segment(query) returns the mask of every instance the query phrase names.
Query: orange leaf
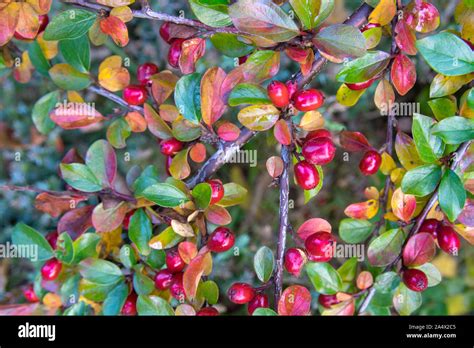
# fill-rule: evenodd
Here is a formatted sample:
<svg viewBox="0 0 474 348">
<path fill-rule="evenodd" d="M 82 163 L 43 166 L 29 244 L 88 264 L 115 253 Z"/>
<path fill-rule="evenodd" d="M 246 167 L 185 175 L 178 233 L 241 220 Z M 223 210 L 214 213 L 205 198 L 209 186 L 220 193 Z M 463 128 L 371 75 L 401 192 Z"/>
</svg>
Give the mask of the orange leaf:
<svg viewBox="0 0 474 348">
<path fill-rule="evenodd" d="M 64 129 L 75 129 L 85 127 L 105 120 L 105 118 L 96 110 L 86 104 L 82 103 L 68 103 L 66 106 L 62 105 L 51 112 L 50 117 L 52 121 Z"/>
<path fill-rule="evenodd" d="M 118 46 L 123 47 L 127 45 L 129 41 L 128 31 L 127 27 L 123 21 L 119 18 L 111 15 L 104 19 L 100 20 L 100 27 L 103 32 L 111 37 Z"/>
<path fill-rule="evenodd" d="M 202 276 L 205 272 L 206 268 L 212 267 L 212 257 L 209 251 L 201 255 L 196 256 L 190 263 L 184 272 L 183 279 L 183 285 L 185 293 L 188 299 L 194 299 L 196 295 L 197 289 Z"/>
<path fill-rule="evenodd" d="M 27 39 L 34 39 L 38 32 L 40 24 L 39 22 L 38 15 L 35 11 L 31 5 L 25 2 L 20 2 L 19 20 L 16 28 L 16 32 L 23 37 Z"/>
<path fill-rule="evenodd" d="M 44 192 L 37 195 L 35 199 L 35 208 L 38 210 L 48 214 L 55 218 L 61 215 L 65 212 L 70 210 L 76 207 L 79 202 L 87 200 L 87 196 L 77 195 L 55 194 Z"/>
<path fill-rule="evenodd" d="M 198 143 L 193 146 L 192 146 L 190 150 L 189 155 L 192 160 L 197 163 L 203 163 L 206 158 L 206 148 L 202 143 Z"/>
<path fill-rule="evenodd" d="M 395 100 L 395 94 L 393 89 L 390 83 L 387 79 L 382 79 L 377 86 L 374 97 L 374 102 L 377 107 L 383 115 L 387 115 Z"/>
<path fill-rule="evenodd" d="M 201 106 L 202 118 L 207 125 L 212 126 L 222 115 L 225 112 L 226 106 L 223 100 L 221 92 L 221 87 L 226 75 L 225 71 L 218 67 L 214 67 L 207 70 L 203 76 L 201 82 Z"/>
<path fill-rule="evenodd" d="M 133 111 L 135 112 L 129 112 L 125 117 L 125 119 L 130 127 L 131 131 L 134 132 L 144 132 L 147 128 L 147 123 L 143 116 L 138 112 Z"/>
<path fill-rule="evenodd" d="M 226 225 L 231 223 L 232 219 L 232 218 L 228 211 L 223 207 L 213 204 L 206 209 L 205 214 L 206 217 L 209 222 L 218 225 Z"/>
<path fill-rule="evenodd" d="M 306 221 L 298 228 L 297 233 L 300 238 L 304 240 L 310 236 L 311 235 L 317 232 L 323 231 L 331 233 L 332 229 L 331 225 L 326 220 L 319 218 L 313 218 Z"/>
<path fill-rule="evenodd" d="M 310 314 L 311 300 L 311 295 L 309 291 L 304 287 L 299 285 L 294 285 L 287 288 L 283 291 L 282 295 L 278 304 L 278 314 L 288 316 L 302 316 Z"/>
<path fill-rule="evenodd" d="M 283 161 L 280 157 L 276 156 L 271 156 L 266 162 L 266 167 L 269 174 L 272 178 L 276 178 L 280 176 L 282 174 L 284 167 Z"/>
<path fill-rule="evenodd" d="M 164 70 L 156 74 L 151 77 L 151 83 L 152 81 L 151 88 L 153 97 L 158 105 L 161 105 L 173 92 L 176 84 L 178 80 L 178 77 L 168 70 Z"/>
<path fill-rule="evenodd" d="M 19 20 L 20 4 L 16 2 L 12 2 L 0 11 L 0 46 L 3 46 L 11 40 L 13 36 Z"/>
<path fill-rule="evenodd" d="M 122 66 L 122 59 L 119 55 L 115 55 L 107 58 L 101 63 L 99 67 L 99 71 L 98 80 L 100 85 L 106 89 L 112 92 L 116 92 L 122 90 L 130 84 L 130 75 L 127 69 Z"/>
<path fill-rule="evenodd" d="M 186 264 L 188 264 L 197 256 L 198 252 L 196 245 L 197 244 L 187 241 L 182 241 L 178 246 L 178 251 L 180 256 Z"/>
<path fill-rule="evenodd" d="M 379 208 L 379 204 L 378 200 L 372 199 L 364 202 L 355 203 L 348 206 L 344 211 L 347 216 L 356 219 L 360 219 L 367 220 L 373 218 L 377 213 Z"/>
<path fill-rule="evenodd" d="M 392 210 L 395 215 L 401 220 L 405 222 L 409 222 L 413 216 L 416 208 L 416 200 L 415 196 L 408 194 L 404 194 L 401 189 L 402 188 L 397 188 L 392 196 L 391 203 Z"/>
<path fill-rule="evenodd" d="M 364 290 L 372 286 L 373 282 L 373 277 L 371 273 L 367 271 L 364 271 L 359 274 L 359 275 L 356 282 L 357 286 L 360 290 Z"/>
<path fill-rule="evenodd" d="M 395 15 L 397 10 L 395 0 L 381 0 L 369 16 L 369 23 L 377 23 L 383 26 L 389 24 Z"/>
<path fill-rule="evenodd" d="M 398 54 L 395 58 L 392 65 L 391 70 L 391 78 L 394 86 L 400 95 L 404 95 L 412 89 L 416 82 L 417 76 L 416 72 L 416 68 L 413 62 L 406 56 L 402 54 Z"/>
<path fill-rule="evenodd" d="M 274 135 L 278 142 L 283 145 L 287 145 L 291 144 L 291 132 L 286 121 L 284 120 L 280 120 L 278 121 L 277 121 L 274 127 Z"/>
<path fill-rule="evenodd" d="M 206 44 L 205 40 L 201 38 L 193 38 L 188 40 L 187 40 L 182 43 L 182 50 L 179 61 L 179 66 L 183 74 L 189 74 L 195 72 L 195 63 L 203 56 L 205 52 Z"/>
</svg>

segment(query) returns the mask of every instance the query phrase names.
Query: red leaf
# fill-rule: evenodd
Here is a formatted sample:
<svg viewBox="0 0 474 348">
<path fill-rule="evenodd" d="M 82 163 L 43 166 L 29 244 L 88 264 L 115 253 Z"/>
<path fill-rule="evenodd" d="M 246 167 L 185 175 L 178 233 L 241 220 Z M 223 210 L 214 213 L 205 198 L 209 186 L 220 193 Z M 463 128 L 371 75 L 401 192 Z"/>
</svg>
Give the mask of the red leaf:
<svg viewBox="0 0 474 348">
<path fill-rule="evenodd" d="M 120 203 L 112 207 L 105 207 L 102 202 L 94 208 L 92 215 L 92 223 L 97 232 L 109 232 L 114 230 L 119 227 L 122 223 L 129 208 L 124 202 L 120 202 Z"/>
<path fill-rule="evenodd" d="M 191 147 L 190 152 L 189 150 L 189 155 L 192 160 L 197 163 L 203 163 L 206 158 L 206 147 L 201 143 L 197 143 Z"/>
<path fill-rule="evenodd" d="M 129 41 L 128 30 L 126 25 L 120 18 L 111 15 L 105 18 L 100 21 L 100 27 L 103 32 L 111 37 L 118 46 L 123 47 L 127 45 Z"/>
<path fill-rule="evenodd" d="M 345 150 L 353 152 L 364 151 L 371 149 L 371 147 L 366 137 L 362 133 L 358 132 L 342 131 L 340 134 L 340 144 Z"/>
<path fill-rule="evenodd" d="M 287 288 L 283 291 L 282 295 L 278 304 L 278 314 L 288 316 L 302 316 L 310 314 L 311 300 L 311 295 L 309 291 L 305 287 L 298 285 L 294 285 Z"/>
<path fill-rule="evenodd" d="M 280 176 L 282 174 L 284 167 L 283 161 L 280 157 L 276 156 L 271 156 L 266 162 L 266 167 L 269 174 L 272 178 L 276 178 Z"/>
<path fill-rule="evenodd" d="M 197 290 L 201 277 L 212 265 L 212 258 L 209 251 L 206 252 L 195 257 L 190 263 L 184 272 L 183 277 L 183 285 L 185 293 L 188 299 L 193 299 L 196 295 Z"/>
<path fill-rule="evenodd" d="M 394 86 L 397 90 L 399 94 L 403 96 L 407 93 L 412 89 L 416 82 L 417 75 L 416 74 L 416 68 L 413 62 L 406 56 L 402 54 L 398 54 L 395 58 L 392 65 L 391 72 L 391 78 Z"/>
<path fill-rule="evenodd" d="M 232 123 L 228 122 L 223 122 L 225 123 L 220 124 L 217 130 L 217 133 L 220 138 L 225 141 L 234 141 L 239 138 L 240 132 L 240 128 Z"/>
<path fill-rule="evenodd" d="M 223 207 L 213 204 L 206 209 L 205 214 L 206 217 L 209 222 L 218 225 L 227 225 L 231 223 L 232 219 L 232 218 L 228 211 Z"/>
<path fill-rule="evenodd" d="M 68 103 L 65 107 L 62 105 L 51 112 L 50 117 L 52 121 L 64 129 L 76 129 L 84 127 L 106 120 L 98 111 L 87 105 L 83 103 Z"/>
<path fill-rule="evenodd" d="M 87 200 L 87 196 L 70 194 L 72 195 L 62 194 L 57 194 L 44 192 L 35 197 L 35 208 L 56 218 L 65 212 L 75 208 L 79 202 Z"/>
<path fill-rule="evenodd" d="M 285 120 L 278 120 L 274 127 L 274 135 L 278 142 L 283 145 L 287 145 L 291 144 L 291 132 Z"/>
<path fill-rule="evenodd" d="M 184 41 L 182 44 L 182 50 L 181 55 L 179 61 L 179 66 L 183 74 L 189 74 L 195 72 L 195 63 L 203 56 L 205 52 L 206 44 L 205 40 L 200 38 L 194 38 Z"/>
<path fill-rule="evenodd" d="M 299 237 L 303 240 L 307 238 L 311 235 L 317 232 L 323 231 L 331 233 L 332 229 L 331 225 L 326 220 L 319 218 L 313 218 L 306 221 L 298 228 L 297 233 Z"/>
<path fill-rule="evenodd" d="M 405 53 L 411 55 L 417 55 L 417 49 L 415 45 L 416 43 L 416 36 L 414 30 L 410 28 L 410 27 L 404 20 L 400 20 L 397 24 L 395 28 L 395 34 L 396 32 L 395 40 L 399 48 Z"/>
<path fill-rule="evenodd" d="M 185 242 L 181 242 L 178 246 L 178 251 L 180 256 L 186 264 L 188 264 L 197 256 L 198 252 L 196 245 L 197 244 L 187 241 L 183 241 Z"/>
<path fill-rule="evenodd" d="M 95 206 L 90 205 L 78 208 L 77 208 L 68 212 L 62 216 L 58 223 L 57 227 L 58 233 L 66 232 L 70 235 L 73 240 L 75 239 L 92 227 L 92 212 Z"/>
<path fill-rule="evenodd" d="M 206 71 L 201 80 L 201 106 L 202 118 L 207 125 L 211 126 L 222 116 L 226 109 L 226 105 L 223 100 L 221 89 L 223 82 L 226 77 L 226 72 L 219 67 L 215 67 Z"/>
<path fill-rule="evenodd" d="M 420 266 L 426 263 L 431 261 L 434 257 L 436 253 L 436 245 L 432 235 L 429 233 L 418 233 L 411 237 L 408 241 L 404 248 L 403 253 L 403 262 L 405 266 L 411 267 Z"/>
</svg>

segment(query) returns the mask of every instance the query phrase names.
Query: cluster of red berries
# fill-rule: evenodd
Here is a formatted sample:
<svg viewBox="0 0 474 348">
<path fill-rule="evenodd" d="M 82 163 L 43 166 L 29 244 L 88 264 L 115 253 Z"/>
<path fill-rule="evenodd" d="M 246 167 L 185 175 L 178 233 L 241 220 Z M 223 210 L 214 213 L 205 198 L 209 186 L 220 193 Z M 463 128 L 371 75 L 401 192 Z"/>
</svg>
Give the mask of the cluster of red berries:
<svg viewBox="0 0 474 348">
<path fill-rule="evenodd" d="M 171 23 L 165 21 L 160 28 L 159 33 L 163 40 L 170 45 L 168 53 L 168 64 L 174 68 L 179 68 L 179 61 L 182 51 L 182 44 L 185 40 L 181 38 L 172 38 L 170 31 Z"/>
<path fill-rule="evenodd" d="M 57 279 L 62 269 L 62 263 L 58 260 L 55 257 L 45 262 L 41 269 L 41 274 L 43 279 L 47 281 L 53 281 Z M 58 235 L 59 234 L 55 231 L 46 235 L 46 239 L 54 250 L 57 246 Z"/>
<path fill-rule="evenodd" d="M 298 90 L 297 84 L 292 81 L 287 82 L 286 84 L 279 81 L 272 81 L 267 88 L 268 95 L 274 106 L 280 108 L 284 108 L 292 104 L 297 110 L 305 112 L 315 110 L 323 105 L 324 101 L 324 96 L 321 91 L 316 89 Z"/>
<path fill-rule="evenodd" d="M 159 72 L 158 66 L 150 62 L 148 62 L 138 66 L 137 71 L 137 79 L 140 83 L 127 86 L 123 91 L 123 97 L 126 102 L 130 105 L 141 105 L 145 103 L 148 97 L 148 92 L 146 87 L 151 85 L 151 77 Z"/>
<path fill-rule="evenodd" d="M 442 223 L 435 219 L 428 219 L 424 221 L 419 230 L 420 233 L 428 233 L 432 235 L 441 249 L 445 252 L 452 255 L 457 255 L 460 247 L 460 240 L 457 234 L 451 226 Z M 403 281 L 408 288 L 414 291 L 420 292 L 425 290 L 428 285 L 428 279 L 425 273 L 418 269 L 406 269 L 403 273 Z"/>
<path fill-rule="evenodd" d="M 268 296 L 264 294 L 259 292 L 254 288 L 250 285 L 246 283 L 239 282 L 233 284 L 228 290 L 227 294 L 231 302 L 238 304 L 247 304 L 247 309 L 249 314 L 252 315 L 254 311 L 258 308 L 268 308 L 269 306 Z"/>
<path fill-rule="evenodd" d="M 38 31 L 36 35 L 38 35 L 44 31 L 49 23 L 49 19 L 48 15 L 40 15 L 38 18 L 39 23 L 39 27 Z M 14 37 L 19 40 L 26 41 L 31 40 L 27 38 L 26 38 L 16 31 L 15 30 Z"/>
<path fill-rule="evenodd" d="M 336 149 L 332 140 L 330 132 L 324 129 L 320 129 L 309 133 L 304 139 L 302 147 L 302 153 L 304 160 L 298 162 L 294 167 L 295 178 L 298 185 L 305 190 L 310 190 L 315 188 L 319 184 L 320 180 L 319 174 L 315 166 L 316 165 L 325 165 L 331 162 L 334 158 Z"/>
</svg>

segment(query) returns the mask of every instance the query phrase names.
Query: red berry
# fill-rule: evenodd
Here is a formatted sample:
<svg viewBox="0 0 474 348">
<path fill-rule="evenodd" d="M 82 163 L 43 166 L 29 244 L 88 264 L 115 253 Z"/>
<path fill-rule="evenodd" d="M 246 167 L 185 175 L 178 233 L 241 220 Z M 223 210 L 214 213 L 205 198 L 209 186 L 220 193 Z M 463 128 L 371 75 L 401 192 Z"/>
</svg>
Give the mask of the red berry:
<svg viewBox="0 0 474 348">
<path fill-rule="evenodd" d="M 122 223 L 123 227 L 128 230 L 129 228 L 131 218 L 135 212 L 135 210 L 133 210 L 127 213 L 126 214 Z"/>
<path fill-rule="evenodd" d="M 177 154 L 183 147 L 184 144 L 180 141 L 174 138 L 169 138 L 171 139 L 162 140 L 160 143 L 160 150 L 163 155 L 169 156 L 173 156 Z"/>
<path fill-rule="evenodd" d="M 122 315 L 133 316 L 137 314 L 136 304 L 137 300 L 137 294 L 133 291 L 126 299 L 121 311 Z"/>
<path fill-rule="evenodd" d="M 159 72 L 159 70 L 158 66 L 152 63 L 148 62 L 138 66 L 137 71 L 137 78 L 140 84 L 144 85 L 148 85 L 151 81 L 151 76 L 152 76 Z"/>
<path fill-rule="evenodd" d="M 218 310 L 215 308 L 211 306 L 209 307 L 205 307 L 200 309 L 196 314 L 198 316 L 218 316 L 219 314 Z"/>
<path fill-rule="evenodd" d="M 147 91 L 145 87 L 140 85 L 128 85 L 123 91 L 123 97 L 126 102 L 130 105 L 140 105 L 144 104 L 148 96 L 148 95 Z"/>
<path fill-rule="evenodd" d="M 459 252 L 460 244 L 460 240 L 457 234 L 451 226 L 445 225 L 440 225 L 437 231 L 437 237 L 438 243 L 440 247 L 444 252 L 457 256 Z"/>
<path fill-rule="evenodd" d="M 217 227 L 210 235 L 207 244 L 208 249 L 212 251 L 217 253 L 226 251 L 230 249 L 234 245 L 235 239 L 234 235 L 228 228 L 224 227 Z"/>
<path fill-rule="evenodd" d="M 298 86 L 296 82 L 292 80 L 289 80 L 286 84 L 286 86 L 288 90 L 289 98 L 292 99 L 294 95 L 297 91 L 298 90 Z"/>
<path fill-rule="evenodd" d="M 165 165 L 165 169 L 168 176 L 171 176 L 170 169 L 171 163 L 172 165 L 173 157 L 171 156 L 166 156 Z"/>
<path fill-rule="evenodd" d="M 46 239 L 53 249 L 56 249 L 57 245 L 57 242 L 59 235 L 57 231 L 53 231 L 53 232 L 48 233 L 45 238 L 47 238 Z"/>
<path fill-rule="evenodd" d="M 240 65 L 244 64 L 247 60 L 248 59 L 249 55 L 244 55 L 246 56 L 242 56 L 238 58 L 238 62 L 239 64 Z"/>
<path fill-rule="evenodd" d="M 321 231 L 313 234 L 308 237 L 305 242 L 305 247 L 308 253 L 308 257 L 311 261 L 318 262 L 327 262 L 332 258 L 333 254 L 333 248 L 336 242 L 335 238 L 329 232 Z"/>
<path fill-rule="evenodd" d="M 267 90 L 268 95 L 274 106 L 281 108 L 288 106 L 289 102 L 289 92 L 287 86 L 283 83 L 279 81 L 273 81 L 268 85 Z"/>
<path fill-rule="evenodd" d="M 162 270 L 160 270 L 156 275 L 154 280 L 155 282 L 155 287 L 160 290 L 164 290 L 169 288 L 171 286 L 173 278 L 173 273 L 170 271 L 166 269 Z"/>
<path fill-rule="evenodd" d="M 320 305 L 324 307 L 329 309 L 333 305 L 337 304 L 340 302 L 337 298 L 336 294 L 332 295 L 319 294 L 318 301 Z"/>
<path fill-rule="evenodd" d="M 318 130 L 312 131 L 307 134 L 304 140 L 305 142 L 309 142 L 307 141 L 318 138 L 327 138 L 331 139 L 332 137 L 331 133 L 328 130 L 324 129 L 320 129 Z"/>
<path fill-rule="evenodd" d="M 254 311 L 258 308 L 267 308 L 269 307 L 269 303 L 268 298 L 265 294 L 256 294 L 248 303 L 248 311 L 249 315 L 252 315 Z"/>
<path fill-rule="evenodd" d="M 309 162 L 316 165 L 324 165 L 329 163 L 333 160 L 335 155 L 336 149 L 331 139 L 326 137 L 318 137 L 305 142 L 302 148 L 302 153 L 305 159 Z"/>
<path fill-rule="evenodd" d="M 306 256 L 303 250 L 296 248 L 289 248 L 286 252 L 284 258 L 284 264 L 285 268 L 289 273 L 294 275 L 298 277 L 303 267 L 306 262 Z"/>
<path fill-rule="evenodd" d="M 253 287 L 250 285 L 246 283 L 234 283 L 229 289 L 227 294 L 228 294 L 229 299 L 234 303 L 239 304 L 244 304 L 249 302 L 253 299 L 255 295 L 255 291 Z"/>
<path fill-rule="evenodd" d="M 378 23 L 369 23 L 367 24 L 360 29 L 361 31 L 362 32 L 363 32 L 370 29 L 382 26 Z"/>
<path fill-rule="evenodd" d="M 31 303 L 39 302 L 39 299 L 36 294 L 34 290 L 34 288 L 32 284 L 29 284 L 23 291 L 23 293 L 26 300 Z"/>
<path fill-rule="evenodd" d="M 375 80 L 373 79 L 371 79 L 364 82 L 354 83 L 346 83 L 346 86 L 350 89 L 356 91 L 366 89 L 372 85 Z"/>
<path fill-rule="evenodd" d="M 428 279 L 424 272 L 420 270 L 416 269 L 408 269 L 403 272 L 403 281 L 406 286 L 411 290 L 418 292 L 424 291 L 427 288 L 428 284 Z"/>
<path fill-rule="evenodd" d="M 382 160 L 381 155 L 377 152 L 373 150 L 368 150 L 364 155 L 361 160 L 359 164 L 359 168 L 363 175 L 371 175 L 375 174 L 378 170 L 381 164 Z"/>
<path fill-rule="evenodd" d="M 173 297 L 178 300 L 180 300 L 185 297 L 185 293 L 183 283 L 183 273 L 181 272 L 182 273 L 177 273 L 173 274 L 172 282 L 171 283 L 170 288 L 170 292 Z"/>
<path fill-rule="evenodd" d="M 171 43 L 172 39 L 170 33 L 170 27 L 171 23 L 169 22 L 164 22 L 161 26 L 159 32 L 160 35 L 163 40 L 169 44 Z"/>
<path fill-rule="evenodd" d="M 181 55 L 182 49 L 182 43 L 186 40 L 182 39 L 175 39 L 171 44 L 168 54 L 168 62 L 172 67 L 177 68 L 179 67 L 179 60 Z"/>
<path fill-rule="evenodd" d="M 211 198 L 210 205 L 214 204 L 218 202 L 223 198 L 224 194 L 224 187 L 221 181 L 217 179 L 211 179 L 213 180 L 208 180 L 208 183 L 211 187 L 212 192 L 211 194 Z"/>
<path fill-rule="evenodd" d="M 311 164 L 305 160 L 304 160 L 297 163 L 294 167 L 294 173 L 296 181 L 299 186 L 305 190 L 310 190 L 316 187 L 319 183 L 320 179 L 319 174 L 315 166 Z"/>
<path fill-rule="evenodd" d="M 324 96 L 319 90 L 313 89 L 307 89 L 309 90 L 300 91 L 296 92 L 292 99 L 294 105 L 297 110 L 301 111 L 311 111 L 316 109 L 323 105 L 324 100 Z"/>
<path fill-rule="evenodd" d="M 419 232 L 422 233 L 428 233 L 432 234 L 433 238 L 437 238 L 437 230 L 439 225 L 439 221 L 435 219 L 426 219 L 422 224 L 420 227 Z"/>
<path fill-rule="evenodd" d="M 40 24 L 38 32 L 38 34 L 43 32 L 46 28 L 49 23 L 49 19 L 48 15 L 40 15 L 38 19 L 39 19 L 39 24 Z"/>
<path fill-rule="evenodd" d="M 61 262 L 54 258 L 45 262 L 41 269 L 42 278 L 47 281 L 51 281 L 56 279 L 59 275 L 61 271 L 62 267 L 62 266 Z"/>
<path fill-rule="evenodd" d="M 170 250 L 166 255 L 166 264 L 169 271 L 173 273 L 179 272 L 183 270 L 186 265 L 186 264 L 179 254 L 180 253 L 176 250 Z"/>
</svg>

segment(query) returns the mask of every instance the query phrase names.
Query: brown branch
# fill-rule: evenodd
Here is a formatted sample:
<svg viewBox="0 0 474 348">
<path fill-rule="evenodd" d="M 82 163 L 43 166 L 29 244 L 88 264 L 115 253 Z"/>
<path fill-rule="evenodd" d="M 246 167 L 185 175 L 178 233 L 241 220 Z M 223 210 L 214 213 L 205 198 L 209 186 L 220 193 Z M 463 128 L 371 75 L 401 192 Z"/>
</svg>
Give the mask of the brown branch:
<svg viewBox="0 0 474 348">
<path fill-rule="evenodd" d="M 435 192 L 430 199 L 426 204 L 424 208 L 417 218 L 414 224 L 408 234 L 406 238 L 402 247 L 401 251 L 395 260 L 386 267 L 383 272 L 384 273 L 392 269 L 401 259 L 403 250 L 405 245 L 412 236 L 418 232 L 422 224 L 425 220 L 428 214 L 433 207 L 436 203 L 438 199 L 438 194 L 439 186 Z M 471 143 L 470 141 L 463 143 L 455 153 L 454 159 L 450 167 L 450 169 L 454 171 L 459 165 L 462 159 L 466 153 Z M 375 288 L 371 287 L 366 297 L 361 304 L 359 308 L 358 313 L 362 313 L 366 310 L 372 299 L 375 294 Z"/>
<path fill-rule="evenodd" d="M 87 88 L 89 90 L 108 99 L 125 108 L 131 111 L 137 111 L 143 113 L 144 111 L 143 107 L 128 104 L 125 100 L 113 93 L 101 87 L 96 85 L 93 85 Z"/>
</svg>

